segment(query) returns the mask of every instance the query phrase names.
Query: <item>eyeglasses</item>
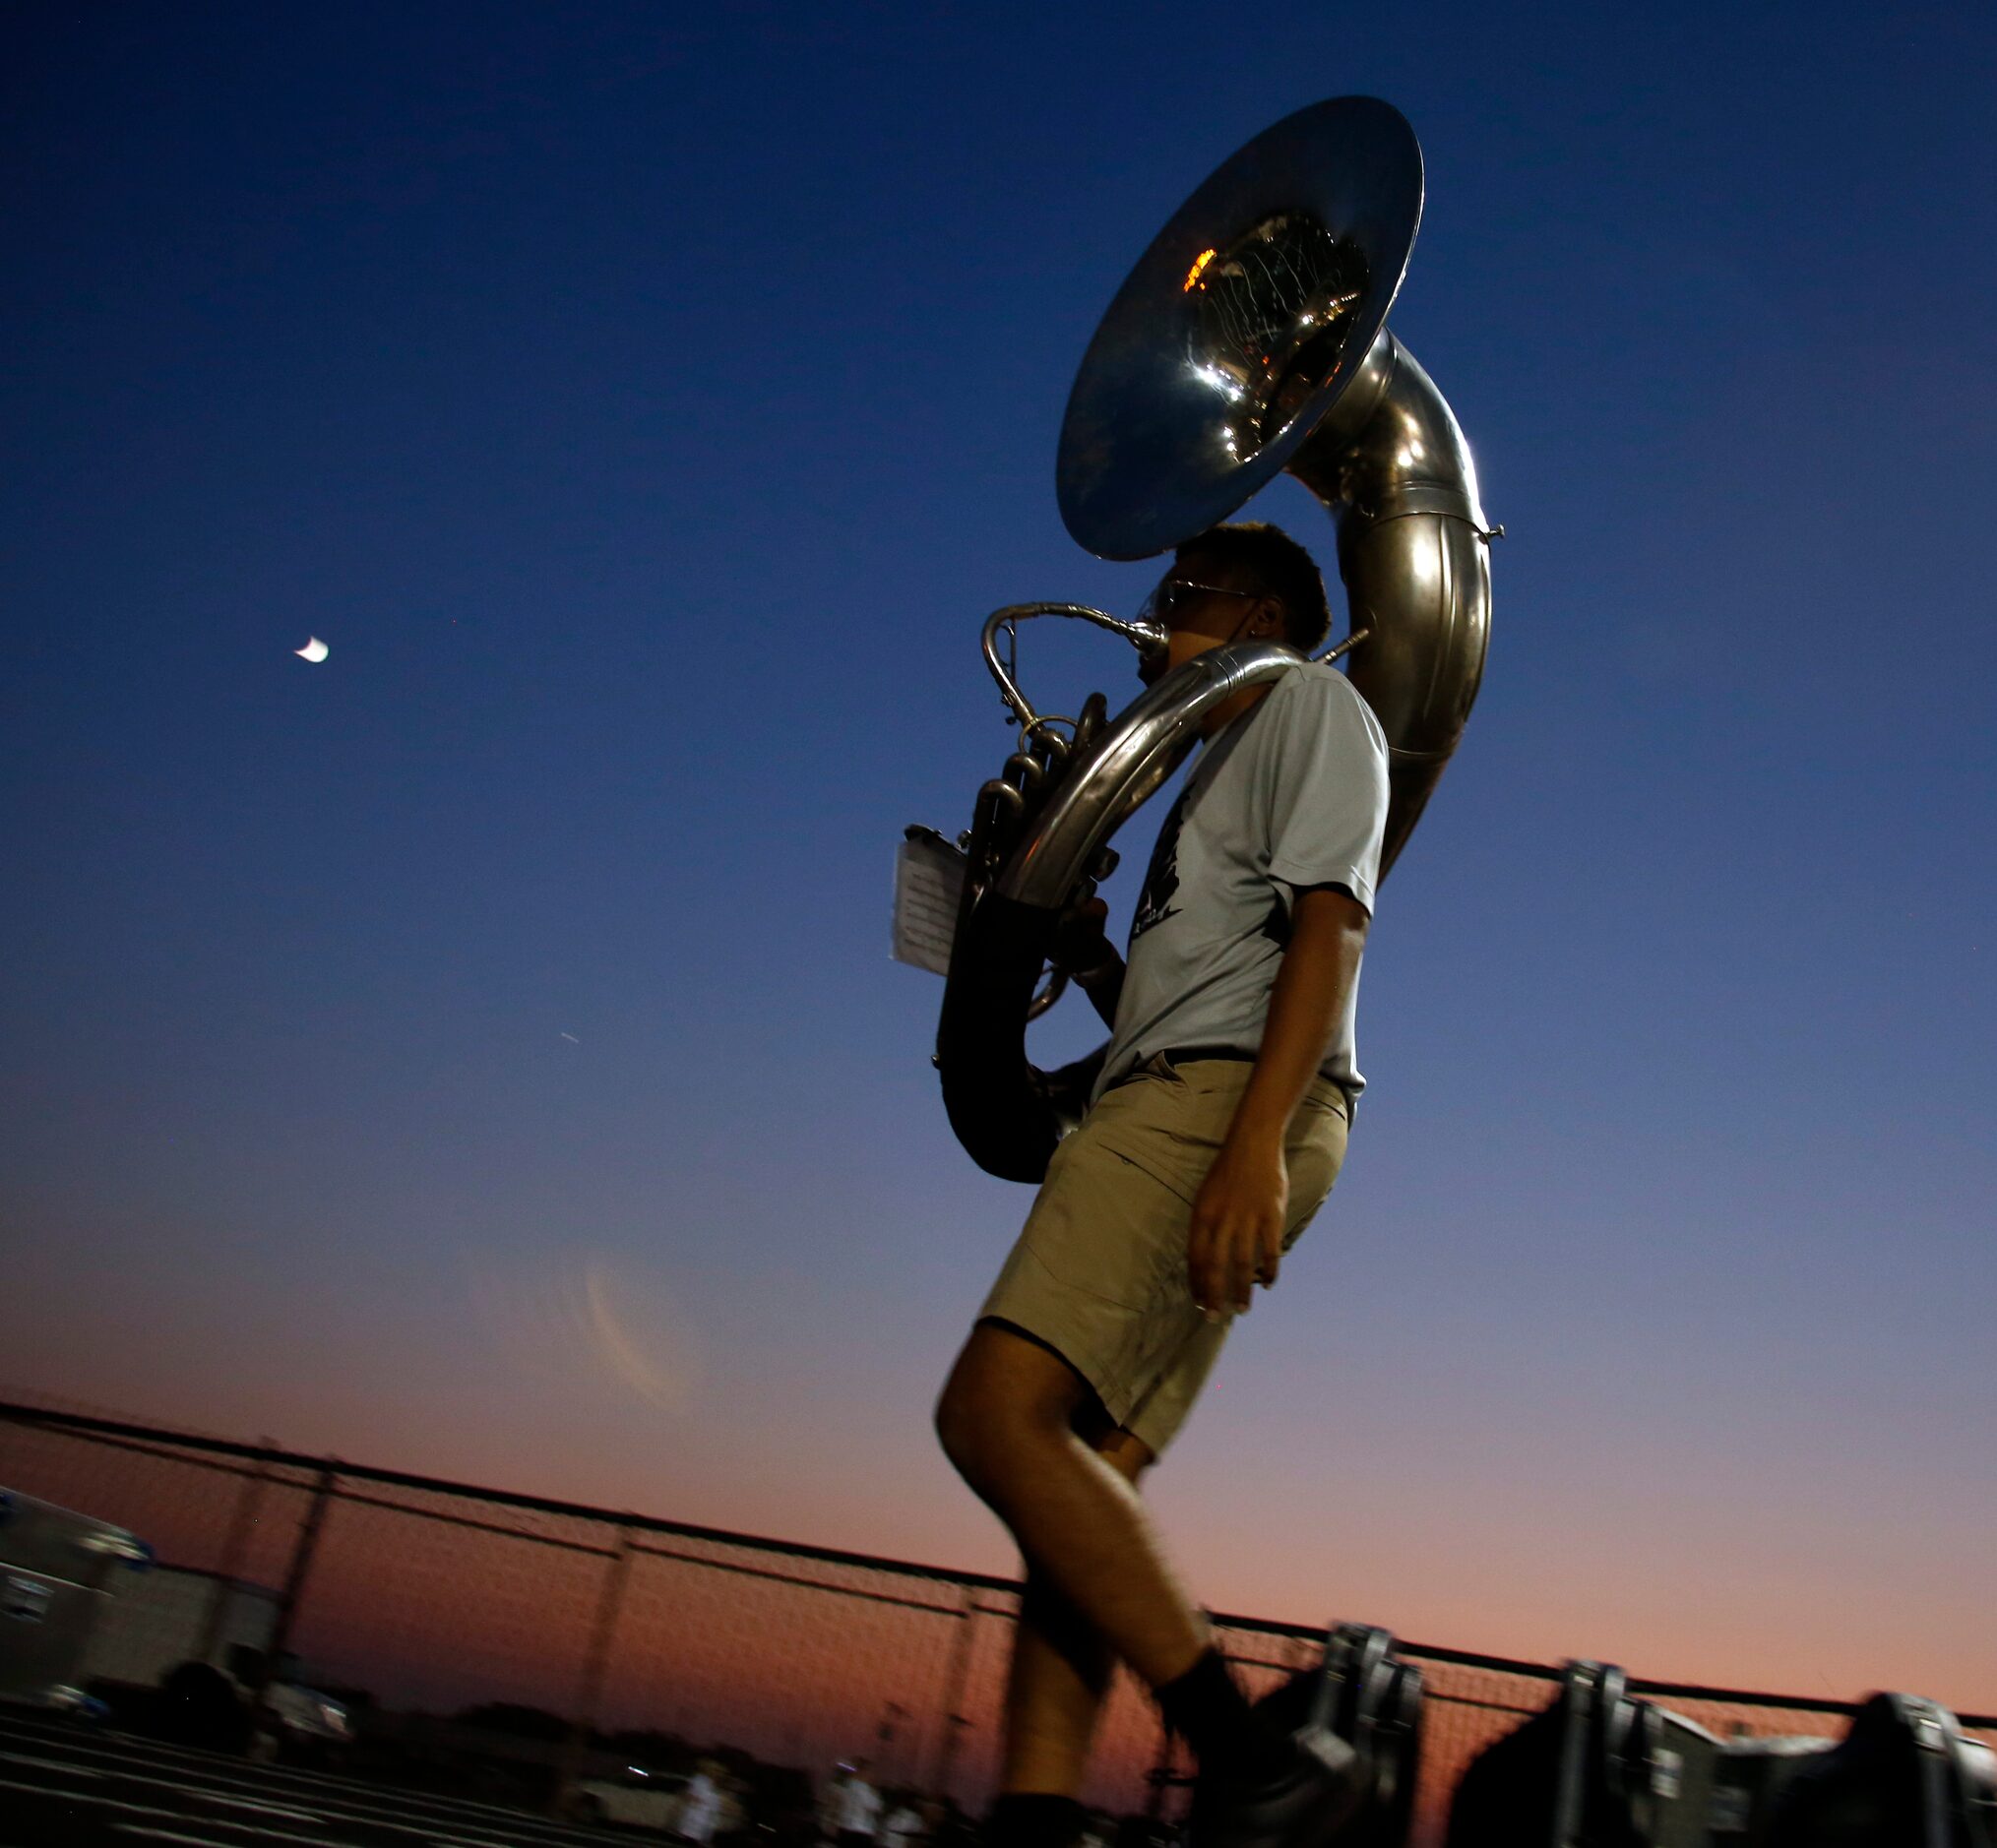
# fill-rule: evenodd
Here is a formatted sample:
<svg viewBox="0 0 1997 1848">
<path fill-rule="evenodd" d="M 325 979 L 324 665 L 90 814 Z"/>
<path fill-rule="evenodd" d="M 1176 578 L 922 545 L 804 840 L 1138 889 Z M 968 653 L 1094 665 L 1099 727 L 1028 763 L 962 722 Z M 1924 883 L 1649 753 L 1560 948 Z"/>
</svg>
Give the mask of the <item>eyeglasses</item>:
<svg viewBox="0 0 1997 1848">
<path fill-rule="evenodd" d="M 1168 578 L 1155 586 L 1137 613 L 1137 621 L 1169 622 L 1174 615 L 1184 608 L 1195 592 L 1255 598 L 1265 595 L 1263 591 L 1241 589 Z"/>
</svg>

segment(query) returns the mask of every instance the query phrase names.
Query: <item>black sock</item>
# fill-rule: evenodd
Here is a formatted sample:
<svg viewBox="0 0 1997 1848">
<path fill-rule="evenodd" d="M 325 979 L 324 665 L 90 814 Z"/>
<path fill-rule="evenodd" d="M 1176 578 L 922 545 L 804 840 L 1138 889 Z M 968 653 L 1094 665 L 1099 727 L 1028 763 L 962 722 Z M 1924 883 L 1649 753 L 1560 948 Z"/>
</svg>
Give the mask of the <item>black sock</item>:
<svg viewBox="0 0 1997 1848">
<path fill-rule="evenodd" d="M 985 1822 L 982 1838 L 986 1848 L 1071 1848 L 1081 1831 L 1084 1813 L 1080 1800 L 1052 1793 L 1003 1793 L 995 1800 Z"/>
<path fill-rule="evenodd" d="M 1155 1691 L 1166 1723 L 1188 1741 L 1204 1771 L 1218 1767 L 1225 1773 L 1260 1780 L 1277 1776 L 1295 1765 L 1299 1753 L 1291 1737 L 1255 1713 L 1217 1647 L 1211 1646 L 1184 1676 Z"/>
</svg>

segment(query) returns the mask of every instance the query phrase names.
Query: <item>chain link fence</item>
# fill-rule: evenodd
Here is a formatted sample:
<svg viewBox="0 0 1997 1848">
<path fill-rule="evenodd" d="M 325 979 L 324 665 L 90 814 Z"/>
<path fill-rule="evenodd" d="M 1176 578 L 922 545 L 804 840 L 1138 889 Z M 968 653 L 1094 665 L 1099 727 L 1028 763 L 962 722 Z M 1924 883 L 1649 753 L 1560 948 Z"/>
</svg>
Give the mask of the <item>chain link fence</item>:
<svg viewBox="0 0 1997 1848">
<path fill-rule="evenodd" d="M 936 1797 L 975 1818 L 996 1792 L 1006 1675 L 1022 1589 L 1018 1581 L 789 1543 L 163 1430 L 47 1405 L 0 1404 L 0 1485 L 119 1524 L 152 1546 L 161 1564 L 206 1575 L 213 1587 L 207 1620 L 196 1622 L 186 1654 L 212 1656 L 242 1594 L 260 1588 L 270 1602 L 270 1657 L 296 1652 L 315 1687 L 341 1691 L 356 1708 L 362 1742 L 464 1736 L 451 1717 L 505 1707 L 543 1721 L 537 1753 L 549 1803 L 581 1772 L 605 1765 L 619 1741 L 648 1736 L 795 1768 L 820 1786 L 837 1760 L 866 1758 L 883 1792 Z M 1486 1746 L 1549 1703 L 1559 1668 L 1401 1641 L 1396 1650 L 1424 1673 L 1423 1745 L 1413 1842 L 1435 1848 L 1458 1778 Z M 1120 1668 L 1101 1720 L 1084 1801 L 1109 1817 L 1149 1819 L 1155 1839 L 1183 1814 L 1187 1771 L 1148 1694 Z M 1722 1736 L 1841 1736 L 1853 1705 L 1630 1680 L 1629 1690 Z M 1318 1659 L 1323 1628 L 1214 1613 L 1217 1639 L 1254 1694 Z M 1997 1747 L 1997 1717 L 1963 1715 L 1964 1728 Z"/>
</svg>

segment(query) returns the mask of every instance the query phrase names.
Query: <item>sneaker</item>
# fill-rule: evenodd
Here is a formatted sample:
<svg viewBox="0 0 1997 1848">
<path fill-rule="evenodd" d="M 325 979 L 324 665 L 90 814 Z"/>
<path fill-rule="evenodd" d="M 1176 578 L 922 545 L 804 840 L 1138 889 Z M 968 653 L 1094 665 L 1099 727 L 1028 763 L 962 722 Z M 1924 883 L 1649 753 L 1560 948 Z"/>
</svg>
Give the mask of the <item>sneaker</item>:
<svg viewBox="0 0 1997 1848">
<path fill-rule="evenodd" d="M 1221 1766 L 1197 1778 L 1185 1834 L 1185 1848 L 1328 1848 L 1333 1838 L 1365 1805 L 1372 1788 L 1371 1767 L 1353 1746 L 1328 1729 L 1314 1726 L 1290 1735 L 1298 1750 L 1294 1766 L 1273 1778 L 1258 1781 L 1226 1776 Z"/>
</svg>

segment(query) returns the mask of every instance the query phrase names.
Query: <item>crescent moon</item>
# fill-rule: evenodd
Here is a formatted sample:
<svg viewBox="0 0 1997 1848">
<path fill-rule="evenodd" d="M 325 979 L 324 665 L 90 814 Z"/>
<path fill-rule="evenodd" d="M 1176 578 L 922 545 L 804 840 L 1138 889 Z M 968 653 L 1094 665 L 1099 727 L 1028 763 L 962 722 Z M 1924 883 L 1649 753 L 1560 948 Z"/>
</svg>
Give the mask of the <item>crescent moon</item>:
<svg viewBox="0 0 1997 1848">
<path fill-rule="evenodd" d="M 326 643 L 315 637 L 309 639 L 305 647 L 293 651 L 300 657 L 310 662 L 321 662 L 328 658 L 330 648 Z"/>
</svg>

